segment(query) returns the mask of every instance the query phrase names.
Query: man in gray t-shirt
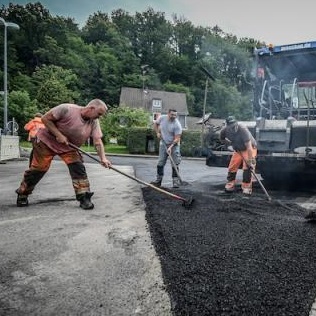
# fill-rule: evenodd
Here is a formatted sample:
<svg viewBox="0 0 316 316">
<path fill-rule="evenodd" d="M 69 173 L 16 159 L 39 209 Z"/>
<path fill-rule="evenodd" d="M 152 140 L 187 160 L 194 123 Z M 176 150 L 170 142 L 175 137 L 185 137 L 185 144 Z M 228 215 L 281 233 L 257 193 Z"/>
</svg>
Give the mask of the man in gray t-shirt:
<svg viewBox="0 0 316 316">
<path fill-rule="evenodd" d="M 175 188 L 179 187 L 180 181 L 178 177 L 179 167 L 181 160 L 180 143 L 182 132 L 182 128 L 180 123 L 177 117 L 177 111 L 173 109 L 169 109 L 168 114 L 159 117 L 154 123 L 154 130 L 156 131 L 157 137 L 160 141 L 159 148 L 159 158 L 157 164 L 157 179 L 150 183 L 160 188 L 164 173 L 164 167 L 167 161 L 168 155 L 170 155 L 175 163 L 177 169 L 176 171 L 174 166 L 172 166 L 172 170 L 173 186 Z"/>
</svg>

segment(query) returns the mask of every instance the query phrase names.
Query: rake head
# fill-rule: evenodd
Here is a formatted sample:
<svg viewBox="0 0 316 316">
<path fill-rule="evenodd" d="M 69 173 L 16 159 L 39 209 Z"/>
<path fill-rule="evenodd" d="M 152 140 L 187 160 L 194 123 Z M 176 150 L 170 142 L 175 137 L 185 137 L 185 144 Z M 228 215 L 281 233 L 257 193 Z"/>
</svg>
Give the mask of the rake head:
<svg viewBox="0 0 316 316">
<path fill-rule="evenodd" d="M 183 205 L 186 209 L 190 209 L 191 208 L 194 201 L 193 197 L 190 197 L 184 200 L 183 199 L 182 207 Z"/>
</svg>

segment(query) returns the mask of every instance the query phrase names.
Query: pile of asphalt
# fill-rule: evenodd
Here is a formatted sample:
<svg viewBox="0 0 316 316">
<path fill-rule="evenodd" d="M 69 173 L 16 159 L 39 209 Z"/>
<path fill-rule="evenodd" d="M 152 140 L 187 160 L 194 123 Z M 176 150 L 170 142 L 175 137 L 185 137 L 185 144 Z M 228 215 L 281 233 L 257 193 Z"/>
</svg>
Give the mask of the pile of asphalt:
<svg viewBox="0 0 316 316">
<path fill-rule="evenodd" d="M 254 195 L 249 198 L 244 198 L 239 194 L 210 194 L 194 192 L 195 201 L 191 209 L 184 208 L 181 202 L 147 187 L 142 189 L 146 207 L 146 216 L 153 242 L 161 263 L 164 282 L 172 303 L 172 309 L 175 315 L 239 315 L 261 315 L 272 316 L 285 315 L 289 316 L 308 315 L 312 304 L 316 296 L 316 224 L 305 220 L 303 210 L 295 204 L 283 203 L 274 200 L 270 202 L 261 195 Z M 175 193 L 186 198 L 191 193 L 181 189 Z"/>
</svg>

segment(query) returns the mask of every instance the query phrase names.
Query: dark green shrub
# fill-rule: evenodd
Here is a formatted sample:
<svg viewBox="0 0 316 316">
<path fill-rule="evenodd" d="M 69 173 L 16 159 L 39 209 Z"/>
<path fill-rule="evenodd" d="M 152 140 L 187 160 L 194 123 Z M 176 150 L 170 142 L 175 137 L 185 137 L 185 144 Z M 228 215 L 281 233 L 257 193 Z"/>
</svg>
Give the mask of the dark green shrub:
<svg viewBox="0 0 316 316">
<path fill-rule="evenodd" d="M 188 131 L 184 130 L 182 134 L 181 141 L 181 155 L 184 156 L 190 157 L 194 156 L 194 152 L 196 149 L 197 148 L 201 146 L 201 132 L 193 131 Z"/>
<path fill-rule="evenodd" d="M 129 153 L 134 154 L 144 154 L 148 152 L 148 141 L 152 139 L 154 139 L 154 132 L 152 129 L 148 128 L 136 127 L 134 127 L 129 129 L 128 133 L 127 142 L 127 146 Z"/>
</svg>

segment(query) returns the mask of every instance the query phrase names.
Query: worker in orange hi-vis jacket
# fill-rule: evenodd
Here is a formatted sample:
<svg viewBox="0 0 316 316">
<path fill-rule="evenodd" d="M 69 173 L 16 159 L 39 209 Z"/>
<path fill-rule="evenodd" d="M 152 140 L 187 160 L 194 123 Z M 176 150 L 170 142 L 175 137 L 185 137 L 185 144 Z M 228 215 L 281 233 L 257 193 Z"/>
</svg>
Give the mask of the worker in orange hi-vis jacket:
<svg viewBox="0 0 316 316">
<path fill-rule="evenodd" d="M 45 128 L 45 126 L 42 121 L 42 114 L 40 113 L 36 113 L 34 118 L 29 121 L 29 122 L 25 124 L 24 128 L 27 132 L 28 130 L 28 141 L 32 142 L 32 145 L 35 141 L 37 132 L 42 128 Z M 30 166 L 33 156 L 33 147 L 30 154 L 29 165 Z"/>
<path fill-rule="evenodd" d="M 45 126 L 42 121 L 42 114 L 40 113 L 36 113 L 34 118 L 29 121 L 29 122 L 25 124 L 24 129 L 29 132 L 28 137 L 28 141 L 34 142 L 33 141 L 35 140 L 37 132 L 42 128 L 45 128 Z"/>
</svg>

